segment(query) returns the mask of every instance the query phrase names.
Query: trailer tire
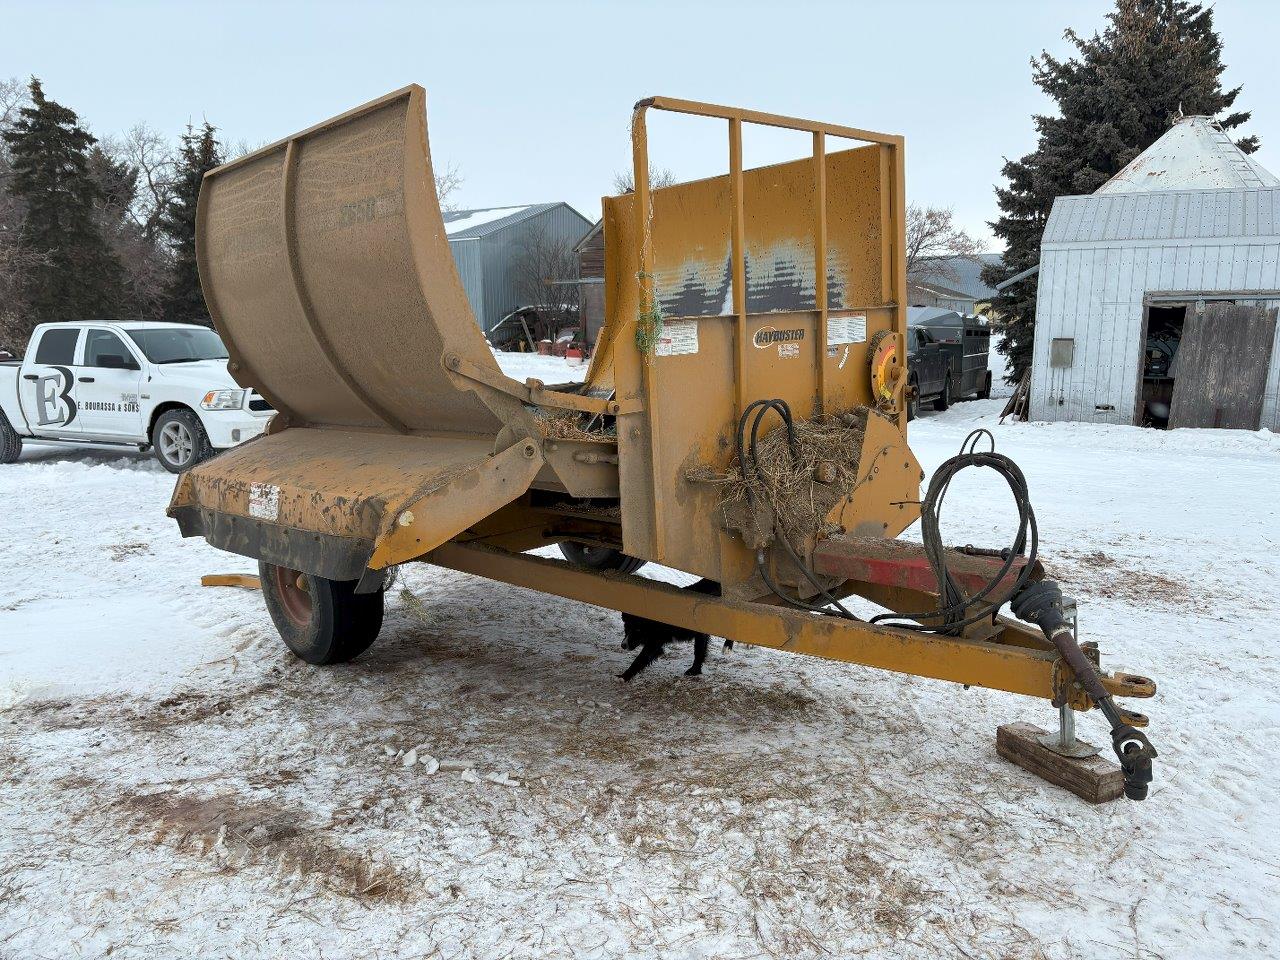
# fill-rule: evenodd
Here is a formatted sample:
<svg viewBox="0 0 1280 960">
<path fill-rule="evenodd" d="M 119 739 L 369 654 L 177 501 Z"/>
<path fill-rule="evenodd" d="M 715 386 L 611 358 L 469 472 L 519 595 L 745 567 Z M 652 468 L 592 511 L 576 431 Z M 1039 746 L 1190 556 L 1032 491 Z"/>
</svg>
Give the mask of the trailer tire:
<svg viewBox="0 0 1280 960">
<path fill-rule="evenodd" d="M 992 383 L 992 375 L 989 370 L 985 375 L 984 384 L 977 392 L 977 399 L 984 400 L 989 399 L 991 395 Z"/>
<path fill-rule="evenodd" d="M 644 566 L 646 561 L 626 555 L 620 551 L 608 547 L 590 546 L 569 541 L 559 543 L 560 551 L 566 560 L 574 565 L 602 571 L 613 571 L 626 574 L 634 573 Z"/>
<path fill-rule="evenodd" d="M 938 411 L 945 411 L 951 406 L 952 400 L 950 374 L 944 380 L 943 390 L 934 401 L 934 409 Z"/>
<path fill-rule="evenodd" d="M 158 417 L 152 429 L 151 442 L 156 458 L 167 471 L 177 474 L 182 473 L 208 458 L 212 453 L 207 434 L 198 416 L 192 410 L 180 407 L 167 410 Z"/>
<path fill-rule="evenodd" d="M 15 462 L 19 459 L 23 448 L 23 439 L 15 430 L 4 412 L 0 409 L 0 464 L 7 464 Z"/>
<path fill-rule="evenodd" d="M 305 662 L 315 665 L 329 665 L 348 662 L 367 650 L 377 638 L 383 621 L 385 592 L 355 593 L 356 581 L 335 581 L 260 561 L 259 571 L 263 595 L 273 622 L 289 650 Z"/>
</svg>

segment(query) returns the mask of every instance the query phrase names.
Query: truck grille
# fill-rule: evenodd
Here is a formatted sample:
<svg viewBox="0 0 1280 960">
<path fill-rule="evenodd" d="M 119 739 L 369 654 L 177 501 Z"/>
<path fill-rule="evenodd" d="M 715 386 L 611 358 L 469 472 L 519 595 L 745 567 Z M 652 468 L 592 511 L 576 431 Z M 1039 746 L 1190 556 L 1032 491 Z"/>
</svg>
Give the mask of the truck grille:
<svg viewBox="0 0 1280 960">
<path fill-rule="evenodd" d="M 258 412 L 269 412 L 273 409 L 266 400 L 254 394 L 250 399 L 248 406 L 251 411 Z"/>
</svg>

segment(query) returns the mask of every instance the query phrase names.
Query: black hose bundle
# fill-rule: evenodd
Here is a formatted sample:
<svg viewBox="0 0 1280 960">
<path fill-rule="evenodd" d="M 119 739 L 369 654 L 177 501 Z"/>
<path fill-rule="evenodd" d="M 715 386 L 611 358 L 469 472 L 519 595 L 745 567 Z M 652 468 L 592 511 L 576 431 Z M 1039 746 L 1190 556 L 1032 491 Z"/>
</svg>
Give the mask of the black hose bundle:
<svg viewBox="0 0 1280 960">
<path fill-rule="evenodd" d="M 939 585 L 939 608 L 927 611 L 882 614 L 870 619 L 872 623 L 892 622 L 892 626 L 947 635 L 959 635 L 965 627 L 994 616 L 1002 605 L 1026 585 L 1038 555 L 1038 530 L 1025 478 L 1019 466 L 1008 456 L 996 452 L 994 435 L 988 429 L 978 429 L 969 434 L 957 455 L 944 462 L 933 474 L 921 510 L 921 525 L 924 550 Z M 1000 553 L 1004 564 L 978 593 L 968 598 L 947 569 L 941 533 L 941 510 L 951 482 L 960 471 L 970 467 L 989 467 L 1004 478 L 1010 487 L 1019 516 L 1019 525 L 1013 543 Z M 1027 557 L 1011 591 L 991 598 L 1016 562 L 1025 552 Z M 984 436 L 990 441 L 990 450 L 977 449 Z"/>
</svg>

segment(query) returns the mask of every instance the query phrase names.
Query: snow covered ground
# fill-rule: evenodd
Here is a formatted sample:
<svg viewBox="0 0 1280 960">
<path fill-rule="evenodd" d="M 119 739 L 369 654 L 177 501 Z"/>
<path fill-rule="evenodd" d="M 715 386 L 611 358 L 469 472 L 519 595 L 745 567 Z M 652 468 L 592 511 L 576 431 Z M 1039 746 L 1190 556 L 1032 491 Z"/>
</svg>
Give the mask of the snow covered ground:
<svg viewBox="0 0 1280 960">
<path fill-rule="evenodd" d="M 1106 666 L 1155 676 L 1161 693 L 1143 704 L 1160 757 L 1150 800 L 1092 808 L 997 758 L 995 726 L 1018 719 L 1051 724 L 1048 708 L 1023 698 L 745 647 L 712 657 L 701 681 L 685 680 L 682 649 L 625 687 L 612 676 L 627 663 L 616 614 L 434 568 L 410 568 L 393 594 L 381 640 L 353 665 L 321 671 L 288 656 L 254 592 L 199 587 L 201 573 L 253 570 L 252 563 L 181 538 L 162 513 L 174 480 L 144 457 L 36 446 L 0 474 L 0 957 L 789 957 L 1223 958 L 1276 956 L 1280 939 L 1280 790 L 1277 785 L 1280 672 L 1275 647 L 1280 437 L 1267 434 L 995 423 L 1002 400 L 960 404 L 912 424 L 911 443 L 928 470 L 955 451 L 970 429 L 985 425 L 1026 470 L 1049 560 L 1080 600 L 1083 635 L 1101 642 Z M 951 492 L 944 530 L 953 542 L 1003 543 L 1012 513 L 1002 484 L 964 476 Z M 1105 740 L 1100 717 L 1080 720 L 1086 738 Z M 511 375 L 557 377 L 552 363 Z"/>
</svg>

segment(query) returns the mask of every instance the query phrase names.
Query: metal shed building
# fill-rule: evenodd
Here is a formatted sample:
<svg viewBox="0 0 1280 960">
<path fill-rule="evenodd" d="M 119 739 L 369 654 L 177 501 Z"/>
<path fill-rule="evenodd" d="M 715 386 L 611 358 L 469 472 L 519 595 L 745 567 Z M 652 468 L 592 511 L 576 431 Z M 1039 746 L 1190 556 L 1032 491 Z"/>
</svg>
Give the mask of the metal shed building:
<svg viewBox="0 0 1280 960">
<path fill-rule="evenodd" d="M 514 309 L 525 305 L 517 279 L 517 261 L 540 234 L 569 250 L 592 228 L 592 222 L 564 202 L 507 207 L 451 211 L 443 213 L 447 238 L 466 294 L 479 324 L 486 333 Z"/>
<path fill-rule="evenodd" d="M 1209 118 L 1181 118 L 1165 135 L 1093 195 L 1057 198 L 1042 239 L 1031 391 L 1031 419 L 1280 429 L 1280 366 L 1274 309 L 1280 304 L 1280 181 L 1237 148 Z"/>
</svg>

